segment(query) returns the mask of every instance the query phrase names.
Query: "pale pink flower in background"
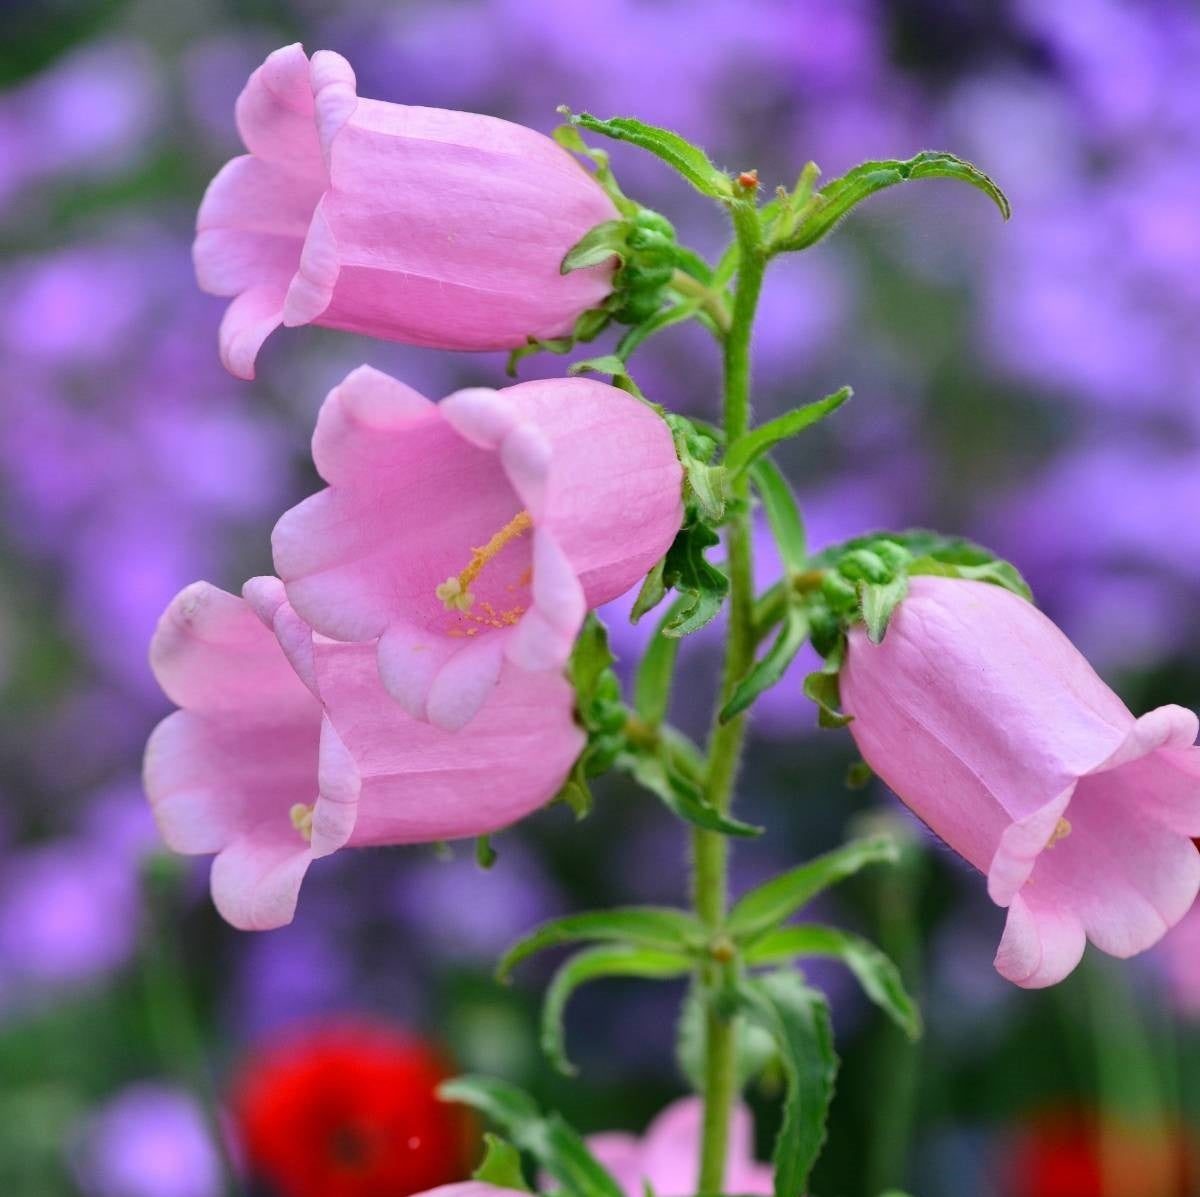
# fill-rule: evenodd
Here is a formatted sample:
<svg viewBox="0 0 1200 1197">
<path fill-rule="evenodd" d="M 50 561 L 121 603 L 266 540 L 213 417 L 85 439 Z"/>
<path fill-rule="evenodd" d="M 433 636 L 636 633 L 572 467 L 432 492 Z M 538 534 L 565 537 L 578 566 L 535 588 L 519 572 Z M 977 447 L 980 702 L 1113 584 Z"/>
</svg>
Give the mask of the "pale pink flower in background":
<svg viewBox="0 0 1200 1197">
<path fill-rule="evenodd" d="M 253 378 L 256 353 L 273 328 L 311 323 L 428 347 L 467 350 L 510 348 L 568 333 L 579 315 L 609 295 L 615 261 L 563 275 L 559 268 L 564 255 L 590 228 L 618 216 L 612 202 L 590 175 L 556 142 L 536 131 L 488 116 L 359 99 L 350 63 L 334 52 L 318 51 L 310 61 L 298 43 L 275 50 L 251 76 L 236 104 L 237 127 L 250 154 L 229 161 L 209 186 L 198 214 L 194 260 L 201 289 L 233 298 L 220 329 L 221 360 L 238 377 Z"/>
<path fill-rule="evenodd" d="M 1200 1018 L 1200 904 L 1195 904 L 1178 924 L 1164 937 L 1155 954 L 1172 1000 L 1180 1013 L 1191 1019 Z"/>
<path fill-rule="evenodd" d="M 703 1120 L 703 1101 L 690 1096 L 673 1103 L 660 1112 L 641 1137 L 623 1132 L 609 1132 L 588 1136 L 587 1145 L 599 1162 L 609 1171 L 629 1197 L 644 1197 L 648 1183 L 656 1197 L 688 1197 L 696 1192 L 699 1178 L 699 1157 Z M 753 1125 L 749 1110 L 739 1103 L 732 1113 L 725 1179 L 720 1192 L 749 1195 L 771 1195 L 774 1190 L 772 1168 L 753 1159 Z"/>
<path fill-rule="evenodd" d="M 216 854 L 211 878 L 214 903 L 227 921 L 242 929 L 269 929 L 292 919 L 301 882 L 311 862 L 341 847 L 429 842 L 493 832 L 536 810 L 556 794 L 585 741 L 573 718 L 573 692 L 561 674 L 506 668 L 471 729 L 455 735 L 410 718 L 382 692 L 372 647 L 316 638 L 292 611 L 277 578 L 257 578 L 246 584 L 247 601 L 201 582 L 182 590 L 164 613 L 151 646 L 151 665 L 166 694 L 181 708 L 158 725 L 146 746 L 145 788 L 161 832 L 170 848 L 187 854 Z"/>
<path fill-rule="evenodd" d="M 531 671 L 563 667 L 587 609 L 612 600 L 638 582 L 669 547 L 682 519 L 681 470 L 668 427 L 649 407 L 625 392 L 593 380 L 570 378 L 528 382 L 499 391 L 467 389 L 434 404 L 396 380 L 363 366 L 330 393 L 322 408 L 313 441 L 313 460 L 329 486 L 284 514 L 273 532 L 274 563 L 296 611 L 318 632 L 341 641 L 377 641 L 383 685 L 411 715 L 451 730 L 465 726 L 480 709 L 508 661 Z"/>
<path fill-rule="evenodd" d="M 1189 910 L 1200 888 L 1200 857 L 1189 837 L 1200 835 L 1200 749 L 1194 747 L 1198 723 L 1195 714 L 1178 706 L 1163 706 L 1136 719 L 1056 626 L 1027 601 L 994 584 L 937 577 L 915 577 L 880 646 L 871 645 L 862 626 L 852 629 L 841 677 L 841 696 L 855 741 L 869 765 L 931 829 L 987 877 L 989 896 L 1009 912 L 995 967 L 1011 981 L 1031 989 L 1057 983 L 1076 967 L 1088 939 L 1103 952 L 1126 958 L 1150 947 Z"/>
</svg>

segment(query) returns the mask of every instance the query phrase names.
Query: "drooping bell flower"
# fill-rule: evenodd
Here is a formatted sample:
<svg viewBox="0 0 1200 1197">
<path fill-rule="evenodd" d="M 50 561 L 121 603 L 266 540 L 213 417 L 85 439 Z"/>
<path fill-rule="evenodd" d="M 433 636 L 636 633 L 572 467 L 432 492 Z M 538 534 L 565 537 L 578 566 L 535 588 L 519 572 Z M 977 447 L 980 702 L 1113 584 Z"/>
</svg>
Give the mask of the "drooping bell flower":
<svg viewBox="0 0 1200 1197">
<path fill-rule="evenodd" d="M 677 1100 L 660 1112 L 641 1137 L 623 1132 L 608 1132 L 589 1136 L 586 1143 L 594 1156 L 615 1178 L 628 1197 L 643 1197 L 649 1190 L 659 1197 L 689 1197 L 697 1191 L 700 1149 L 703 1130 L 703 1101 L 697 1097 Z M 768 1196 L 774 1192 L 772 1168 L 753 1159 L 753 1126 L 749 1110 L 740 1103 L 733 1110 L 730 1126 L 725 1179 L 721 1193 Z"/>
<path fill-rule="evenodd" d="M 1151 946 L 1188 911 L 1200 887 L 1200 857 L 1189 837 L 1200 833 L 1200 749 L 1196 749 L 1197 717 L 1179 706 L 1162 706 L 1136 719 L 1057 627 L 1031 604 L 1002 587 L 975 581 L 925 576 L 914 577 L 879 646 L 871 645 L 862 625 L 852 628 L 841 676 L 841 698 L 856 743 L 869 765 L 940 838 L 988 877 L 988 895 L 1009 912 L 995 966 L 1009 980 L 1030 989 L 1057 983 L 1074 969 L 1088 940 L 1105 953 L 1126 958 Z"/>
<path fill-rule="evenodd" d="M 520 347 L 528 339 L 566 335 L 579 315 L 610 293 L 614 262 L 561 275 L 563 256 L 590 228 L 617 217 L 615 206 L 593 178 L 557 143 L 533 130 L 488 116 L 359 99 L 352 66 L 336 52 L 318 51 L 309 59 L 298 43 L 275 50 L 251 76 L 236 104 L 237 127 L 250 154 L 230 160 L 210 184 L 198 214 L 194 261 L 201 289 L 233 298 L 220 329 L 221 360 L 238 377 L 253 378 L 257 350 L 274 328 L 312 323 L 427 347 L 474 350 Z"/>
<path fill-rule="evenodd" d="M 461 1107 L 438 1100 L 435 1088 L 450 1075 L 444 1060 L 430 1045 L 395 1027 L 372 1023 L 349 1023 L 310 1030 L 298 1029 L 246 1059 L 234 1084 L 232 1111 L 248 1173 L 255 1180 L 267 1182 L 279 1197 L 402 1197 L 461 1179 L 469 1173 L 469 1119 Z"/>
<path fill-rule="evenodd" d="M 573 717 L 573 692 L 560 674 L 506 668 L 471 729 L 457 736 L 408 717 L 381 689 L 372 646 L 336 643 L 315 636 L 293 613 L 276 578 L 261 578 L 246 584 L 249 602 L 204 583 L 190 585 L 174 599 L 160 621 L 151 648 L 151 665 L 167 696 L 181 708 L 158 725 L 147 744 L 144 773 L 145 790 L 167 846 L 186 854 L 216 854 L 211 877 L 213 899 L 220 913 L 236 927 L 253 931 L 285 925 L 293 916 L 301 882 L 311 862 L 342 847 L 439 841 L 494 832 L 539 808 L 556 793 L 584 743 Z"/>
<path fill-rule="evenodd" d="M 528 670 L 561 669 L 588 608 L 607 602 L 636 584 L 669 546 L 682 520 L 681 470 L 668 427 L 648 406 L 622 391 L 594 380 L 570 378 L 528 382 L 499 391 L 475 389 L 455 393 L 436 405 L 378 370 L 360 367 L 331 392 L 322 407 L 313 441 L 314 462 L 328 486 L 284 515 L 273 532 L 274 563 L 296 611 L 319 633 L 346 642 L 377 640 L 383 685 L 411 715 L 447 729 L 463 728 L 482 706 L 508 661 Z"/>
</svg>

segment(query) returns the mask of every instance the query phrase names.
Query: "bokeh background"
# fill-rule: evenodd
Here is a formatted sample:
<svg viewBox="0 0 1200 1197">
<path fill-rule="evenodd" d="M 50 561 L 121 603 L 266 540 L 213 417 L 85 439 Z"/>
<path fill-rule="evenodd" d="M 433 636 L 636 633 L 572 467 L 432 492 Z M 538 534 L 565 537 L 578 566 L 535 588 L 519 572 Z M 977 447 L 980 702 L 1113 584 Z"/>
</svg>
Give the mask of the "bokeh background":
<svg viewBox="0 0 1200 1197">
<path fill-rule="evenodd" d="M 217 1197 L 221 1169 L 199 1097 L 224 1093 L 263 1045 L 352 1017 L 399 1024 L 436 1042 L 460 1067 L 505 1074 L 561 1108 L 583 1129 L 639 1128 L 683 1087 L 672 1053 L 679 990 L 664 984 L 603 982 L 578 997 L 568 1023 L 584 1083 L 556 1080 L 538 1056 L 535 1015 L 547 968 L 532 964 L 507 990 L 489 980 L 497 950 L 541 917 L 618 901 L 681 901 L 686 887 L 682 829 L 649 797 L 621 784 L 602 785 L 595 815 L 577 826 L 561 806 L 498 838 L 496 867 L 481 872 L 468 845 L 449 857 L 418 849 L 342 854 L 313 868 L 292 927 L 252 936 L 225 928 L 207 903 L 204 868 L 163 863 L 138 785 L 141 744 L 165 708 L 146 667 L 146 645 L 159 610 L 196 577 L 230 587 L 270 567 L 266 538 L 276 514 L 314 487 L 305 445 L 324 391 L 364 360 L 434 395 L 502 379 L 501 359 L 420 352 L 307 328 L 274 335 L 251 385 L 223 374 L 214 340 L 223 302 L 197 293 L 188 263 L 191 221 L 206 179 L 234 152 L 233 101 L 250 70 L 275 46 L 295 40 L 347 54 L 368 97 L 494 113 L 549 131 L 559 103 L 666 124 L 705 144 L 719 163 L 789 184 L 809 157 L 829 176 L 863 159 L 944 147 L 976 160 L 1009 190 L 1016 214 L 1006 227 L 981 196 L 950 183 L 924 183 L 876 197 L 826 243 L 773 269 L 755 348 L 757 410 L 763 418 L 851 382 L 855 401 L 784 456 L 816 544 L 882 526 L 928 525 L 977 537 L 1019 563 L 1041 600 L 1134 708 L 1200 699 L 1200 8 L 1187 0 L 593 0 L 342 0 L 6 0 L 0 12 L 0 1191 L 8 1197 Z M 869 1197 L 894 1184 L 925 1197 L 1085 1197 L 1108 1175 L 1108 1197 L 1175 1197 L 1200 1183 L 1184 1163 L 1200 1109 L 1200 914 L 1129 966 L 1093 957 L 1057 990 L 1033 995 L 1005 986 L 990 965 L 1003 920 L 974 876 L 902 819 L 882 787 L 846 790 L 849 738 L 816 729 L 796 672 L 761 704 L 739 804 L 771 833 L 737 853 L 739 887 L 834 844 L 865 821 L 894 820 L 907 845 L 903 868 L 862 878 L 821 902 L 821 916 L 873 935 L 896 955 L 924 1002 L 929 1032 L 915 1048 L 876 1015 L 837 968 L 813 970 L 833 998 L 844 1067 L 817 1193 Z M 700 330 L 676 329 L 650 345 L 635 372 L 654 398 L 701 415 L 716 411 L 716 357 Z M 698 249 L 720 249 L 722 220 L 658 163 L 618 146 L 613 157 L 627 192 L 669 214 Z M 684 727 L 702 728 L 719 646 L 703 635 L 687 646 L 675 714 Z M 764 1154 L 775 1125 L 770 1085 L 751 1091 Z M 628 662 L 640 640 L 617 609 L 612 639 Z M 552 359 L 527 363 L 526 375 L 561 370 Z"/>
</svg>

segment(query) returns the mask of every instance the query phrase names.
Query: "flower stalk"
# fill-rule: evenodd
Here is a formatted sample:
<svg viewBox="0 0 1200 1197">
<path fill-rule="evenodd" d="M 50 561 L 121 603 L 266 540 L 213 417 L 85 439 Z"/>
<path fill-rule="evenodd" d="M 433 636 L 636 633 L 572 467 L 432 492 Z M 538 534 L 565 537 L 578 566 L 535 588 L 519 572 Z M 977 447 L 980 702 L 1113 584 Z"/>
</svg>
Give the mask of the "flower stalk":
<svg viewBox="0 0 1200 1197">
<path fill-rule="evenodd" d="M 729 622 L 721 689 L 715 709 L 708 758 L 706 796 L 711 807 L 726 815 L 731 809 L 745 733 L 745 714 L 723 723 L 718 716 L 753 663 L 755 645 L 753 571 L 748 478 L 744 473 L 733 481 L 727 539 L 730 588 Z M 731 322 L 723 344 L 724 374 L 723 416 L 727 450 L 731 450 L 750 428 L 751 335 L 767 261 L 757 209 L 750 200 L 734 200 L 730 206 L 740 256 Z M 705 1030 L 704 1119 L 698 1189 L 705 1194 L 722 1191 L 728 1147 L 728 1127 L 736 1089 L 736 1028 L 734 1020 L 716 1009 L 713 997 L 721 975 L 712 967 L 704 979 L 708 995 Z M 710 929 L 718 930 L 726 914 L 728 878 L 728 839 L 716 832 L 693 830 L 693 898 L 697 915 Z"/>
</svg>

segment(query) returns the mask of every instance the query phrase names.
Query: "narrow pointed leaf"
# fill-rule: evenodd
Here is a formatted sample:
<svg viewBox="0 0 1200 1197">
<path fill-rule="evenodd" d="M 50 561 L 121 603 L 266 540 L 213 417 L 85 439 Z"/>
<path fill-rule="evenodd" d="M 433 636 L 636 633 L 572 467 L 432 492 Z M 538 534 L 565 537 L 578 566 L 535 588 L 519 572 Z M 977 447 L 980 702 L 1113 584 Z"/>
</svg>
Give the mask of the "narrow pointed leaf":
<svg viewBox="0 0 1200 1197">
<path fill-rule="evenodd" d="M 588 113 L 574 115 L 564 112 L 573 124 L 616 140 L 625 141 L 645 149 L 670 165 L 699 191 L 714 198 L 730 198 L 734 193 L 731 179 L 714 165 L 703 150 L 674 132 L 644 123 L 634 118 L 618 117 L 603 120 Z"/>
<path fill-rule="evenodd" d="M 809 1192 L 808 1178 L 824 1143 L 829 1109 L 833 1096 L 838 1065 L 827 1003 L 821 994 L 805 985 L 796 972 L 782 971 L 742 982 L 738 990 L 739 1004 L 749 1019 L 770 1032 L 775 1040 L 787 1080 L 783 1118 L 773 1154 L 776 1197 L 798 1197 Z"/>
<path fill-rule="evenodd" d="M 721 712 L 720 717 L 723 722 L 730 720 L 750 706 L 759 695 L 779 681 L 807 639 L 809 628 L 808 618 L 799 607 L 788 605 L 778 635 L 770 648 L 738 685 L 732 696 Z"/>
<path fill-rule="evenodd" d="M 899 855 L 895 842 L 889 836 L 879 835 L 852 841 L 765 882 L 741 898 L 732 909 L 727 924 L 728 933 L 740 943 L 751 944 L 760 934 L 777 926 L 805 905 L 817 894 L 873 863 L 895 862 Z"/>
<path fill-rule="evenodd" d="M 921 1018 L 919 1010 L 906 989 L 898 969 L 891 959 L 867 939 L 836 928 L 819 925 L 804 925 L 780 927 L 765 934 L 745 950 L 745 961 L 751 965 L 780 963 L 802 957 L 821 957 L 837 959 L 847 966 L 859 982 L 867 996 L 877 1005 L 913 1040 L 921 1035 Z"/>
<path fill-rule="evenodd" d="M 562 1073 L 573 1076 L 577 1070 L 567 1058 L 565 1051 L 563 1019 L 566 1005 L 574 991 L 589 981 L 616 976 L 667 979 L 688 975 L 696 964 L 691 957 L 675 952 L 668 952 L 622 944 L 607 944 L 582 950 L 569 959 L 557 970 L 546 991 L 542 1014 L 541 1046 L 549 1061 Z"/>
<path fill-rule="evenodd" d="M 702 790 L 692 778 L 686 776 L 665 758 L 665 754 L 630 753 L 619 762 L 642 786 L 658 796 L 669 809 L 680 818 L 698 827 L 730 836 L 750 838 L 760 835 L 764 829 L 723 815 L 705 801 Z"/>
<path fill-rule="evenodd" d="M 948 153 L 925 151 L 908 160 L 866 161 L 819 189 L 795 227 L 778 247 L 789 251 L 807 248 L 828 234 L 853 207 L 876 192 L 910 180 L 939 177 L 957 179 L 977 188 L 992 199 L 1005 221 L 1011 216 L 1011 207 L 1007 198 L 995 181 L 973 164 Z"/>
<path fill-rule="evenodd" d="M 761 457 L 749 466 L 753 486 L 761 499 L 766 517 L 786 569 L 798 571 L 805 567 L 807 558 L 807 542 L 802 518 L 792 490 L 776 465 L 768 457 Z"/>
<path fill-rule="evenodd" d="M 734 479 L 751 464 L 781 441 L 796 435 L 818 422 L 844 404 L 853 394 L 851 387 L 844 387 L 821 400 L 792 410 L 754 429 L 731 446 L 725 460 L 726 468 Z"/>
<path fill-rule="evenodd" d="M 668 907 L 620 907 L 571 915 L 545 922 L 510 947 L 499 962 L 496 973 L 498 979 L 505 980 L 517 965 L 536 953 L 562 944 L 591 941 L 615 941 L 666 951 L 683 951 L 705 941 L 705 929 L 696 917 L 684 911 Z"/>
<path fill-rule="evenodd" d="M 518 1150 L 503 1138 L 491 1133 L 484 1133 L 485 1157 L 472 1174 L 472 1179 L 505 1189 L 530 1192 L 529 1186 L 525 1179 Z"/>
<path fill-rule="evenodd" d="M 516 1087 L 495 1078 L 468 1075 L 445 1082 L 437 1089 L 441 1099 L 471 1106 L 499 1126 L 516 1147 L 527 1152 L 574 1197 L 624 1197 L 623 1190 L 591 1154 L 582 1138 L 557 1114 L 544 1115 L 529 1096 Z"/>
</svg>

